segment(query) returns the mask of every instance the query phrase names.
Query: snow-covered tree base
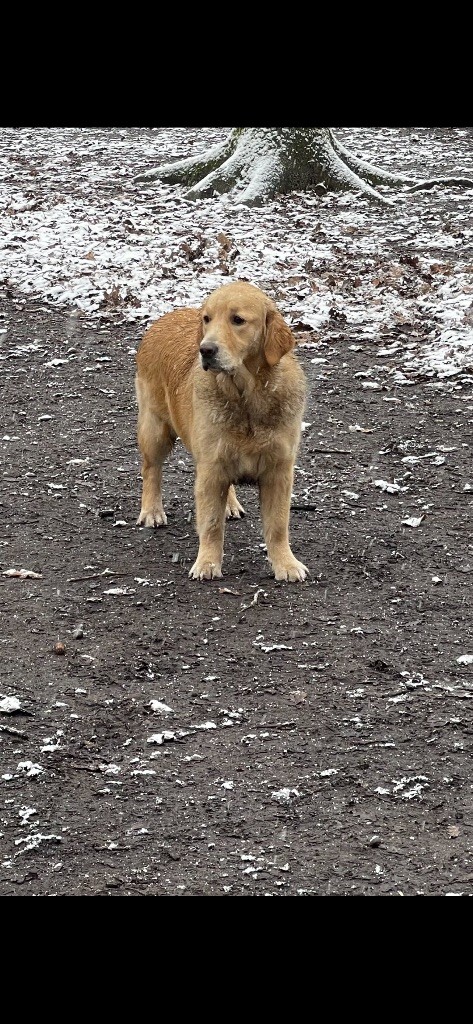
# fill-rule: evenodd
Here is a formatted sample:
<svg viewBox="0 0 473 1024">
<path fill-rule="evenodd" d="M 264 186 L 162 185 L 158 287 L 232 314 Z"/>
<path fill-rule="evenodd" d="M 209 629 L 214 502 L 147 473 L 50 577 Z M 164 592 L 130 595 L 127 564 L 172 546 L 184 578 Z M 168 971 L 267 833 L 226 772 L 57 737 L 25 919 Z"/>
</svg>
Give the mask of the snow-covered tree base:
<svg viewBox="0 0 473 1024">
<path fill-rule="evenodd" d="M 392 204 L 392 199 L 378 190 L 380 186 L 395 188 L 406 187 L 413 190 L 432 187 L 437 184 L 453 184 L 473 188 L 473 181 L 466 178 L 447 178 L 417 183 L 413 178 L 392 175 L 358 158 L 339 142 L 330 128 L 234 128 L 224 141 L 210 148 L 204 154 L 161 166 L 136 177 L 136 182 L 149 183 L 158 179 L 173 184 L 187 185 L 186 198 L 193 200 L 218 194 L 231 193 L 236 202 L 256 207 L 277 195 L 312 188 L 320 192 L 347 190 L 358 191 L 382 203 Z"/>
</svg>

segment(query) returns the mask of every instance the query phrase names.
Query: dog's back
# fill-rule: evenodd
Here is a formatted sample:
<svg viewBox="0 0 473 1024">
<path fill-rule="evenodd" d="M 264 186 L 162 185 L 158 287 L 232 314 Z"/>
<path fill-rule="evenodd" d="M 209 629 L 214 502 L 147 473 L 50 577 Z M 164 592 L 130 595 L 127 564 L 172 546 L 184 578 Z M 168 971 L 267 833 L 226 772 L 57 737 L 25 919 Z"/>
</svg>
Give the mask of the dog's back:
<svg viewBox="0 0 473 1024">
<path fill-rule="evenodd" d="M 187 447 L 190 443 L 189 432 L 193 385 L 191 370 L 199 355 L 199 328 L 201 320 L 200 310 L 184 308 L 168 312 L 150 326 L 143 337 L 136 356 L 137 371 L 135 381 L 138 404 L 147 408 L 170 426 L 176 436 L 180 436 Z"/>
</svg>

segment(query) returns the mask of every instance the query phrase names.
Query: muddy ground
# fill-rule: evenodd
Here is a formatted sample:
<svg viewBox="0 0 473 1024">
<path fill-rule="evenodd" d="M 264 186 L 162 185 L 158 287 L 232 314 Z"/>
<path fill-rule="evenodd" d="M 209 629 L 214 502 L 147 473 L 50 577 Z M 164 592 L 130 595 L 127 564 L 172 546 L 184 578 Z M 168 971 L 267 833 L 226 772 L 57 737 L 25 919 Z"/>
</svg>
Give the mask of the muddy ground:
<svg viewBox="0 0 473 1024">
<path fill-rule="evenodd" d="M 248 515 L 227 525 L 224 579 L 197 584 L 186 575 L 196 555 L 191 460 L 177 447 L 164 477 L 169 527 L 155 532 L 135 526 L 140 500 L 140 469 L 135 437 L 134 350 L 141 333 L 135 325 L 96 323 L 4 289 L 1 301 L 10 327 L 2 343 L 2 492 L 0 498 L 0 746 L 2 799 L 0 896 L 399 896 L 473 895 L 471 746 L 473 689 L 471 595 L 473 565 L 471 436 L 473 415 L 472 372 L 467 370 L 441 385 L 431 377 L 397 383 L 395 345 L 375 383 L 364 374 L 376 361 L 372 344 L 336 323 L 318 350 L 303 345 L 311 338 L 301 332 L 299 355 L 309 381 L 309 398 L 296 478 L 291 525 L 293 551 L 312 571 L 305 584 L 275 583 L 265 560 L 255 488 L 239 492 Z"/>
</svg>

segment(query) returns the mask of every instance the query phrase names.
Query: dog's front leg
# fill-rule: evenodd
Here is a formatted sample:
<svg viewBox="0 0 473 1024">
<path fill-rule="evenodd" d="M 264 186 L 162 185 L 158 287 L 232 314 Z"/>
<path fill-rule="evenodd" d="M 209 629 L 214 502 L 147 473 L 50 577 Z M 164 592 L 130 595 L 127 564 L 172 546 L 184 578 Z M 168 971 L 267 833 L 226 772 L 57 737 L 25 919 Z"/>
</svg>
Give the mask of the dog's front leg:
<svg viewBox="0 0 473 1024">
<path fill-rule="evenodd" d="M 276 580 L 304 581 L 309 571 L 305 565 L 297 560 L 293 554 L 289 542 L 289 522 L 293 477 L 292 466 L 285 464 L 274 467 L 260 478 L 259 485 L 261 510 L 264 538 L 266 543 L 268 558 L 272 566 Z"/>
<path fill-rule="evenodd" d="M 195 495 L 196 509 L 196 522 L 199 539 L 199 549 L 197 558 L 189 573 L 190 577 L 201 580 L 221 577 L 221 570 L 223 555 L 225 520 L 225 513 L 229 482 L 216 475 L 214 466 L 208 468 L 197 463 L 196 470 Z"/>
</svg>

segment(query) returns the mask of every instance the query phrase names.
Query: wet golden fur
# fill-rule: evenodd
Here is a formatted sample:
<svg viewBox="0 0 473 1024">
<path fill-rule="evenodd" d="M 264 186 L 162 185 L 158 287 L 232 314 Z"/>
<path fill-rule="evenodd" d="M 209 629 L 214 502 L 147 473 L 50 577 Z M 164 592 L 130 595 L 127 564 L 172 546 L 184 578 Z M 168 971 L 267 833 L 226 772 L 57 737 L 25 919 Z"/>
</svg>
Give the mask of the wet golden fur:
<svg viewBox="0 0 473 1024">
<path fill-rule="evenodd" d="M 178 436 L 193 457 L 196 472 L 195 485 L 196 521 L 199 544 L 198 556 L 188 575 L 196 579 L 220 578 L 223 554 L 225 519 L 245 513 L 236 496 L 234 485 L 243 480 L 258 483 L 263 530 L 269 560 L 277 580 L 302 581 L 309 570 L 293 556 L 289 543 L 289 518 L 295 457 L 298 449 L 305 396 L 305 376 L 293 352 L 295 339 L 274 303 L 261 290 L 243 281 L 222 286 L 211 294 L 200 309 L 178 309 L 163 316 L 148 329 L 137 351 L 136 393 L 138 405 L 138 442 L 142 458 L 143 491 L 139 525 L 147 527 L 166 526 L 161 489 L 163 463 Z"/>
</svg>

